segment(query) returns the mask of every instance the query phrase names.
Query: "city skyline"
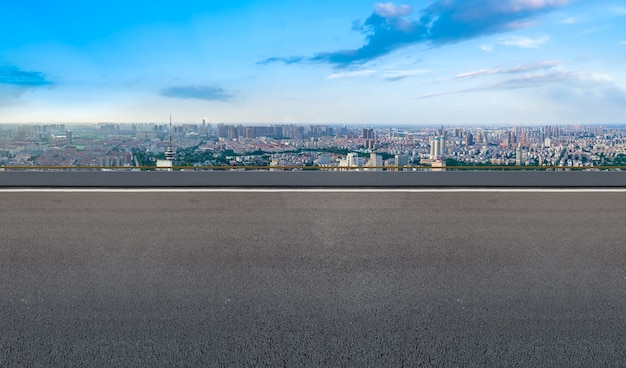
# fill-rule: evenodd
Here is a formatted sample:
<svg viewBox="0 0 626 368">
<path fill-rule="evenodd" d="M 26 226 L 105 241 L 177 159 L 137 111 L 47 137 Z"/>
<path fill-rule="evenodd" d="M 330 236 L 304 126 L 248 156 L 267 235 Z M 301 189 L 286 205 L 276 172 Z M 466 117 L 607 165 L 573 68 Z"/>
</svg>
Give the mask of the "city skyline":
<svg viewBox="0 0 626 368">
<path fill-rule="evenodd" d="M 149 123 L 127 124 L 101 123 L 86 125 L 46 124 L 29 124 L 18 126 L 3 125 L 0 129 L 0 171 L 62 167 L 71 170 L 128 170 L 170 167 L 195 170 L 248 168 L 278 170 L 386 170 L 440 170 L 448 166 L 451 171 L 463 166 L 487 169 L 510 167 L 550 170 L 555 168 L 597 171 L 611 167 L 620 170 L 626 167 L 626 126 L 577 125 L 573 126 L 463 127 L 361 128 L 345 126 L 337 127 L 326 125 L 270 125 L 192 124 L 172 125 Z"/>
<path fill-rule="evenodd" d="M 84 3 L 69 1 L 50 3 L 35 1 L 9 3 L 0 17 L 0 30 L 12 36 L 0 43 L 0 123 L 57 122 L 123 122 L 164 121 L 170 113 L 179 121 L 272 123 L 425 124 L 558 124 L 623 123 L 626 110 L 626 74 L 620 64 L 626 51 L 626 8 L 619 1 L 551 0 L 462 1 L 449 0 L 389 2 L 361 1 L 339 3 L 325 0 L 296 2 L 239 0 L 226 2 L 181 1 L 177 3 L 136 1 L 131 6 L 118 1 Z"/>
</svg>

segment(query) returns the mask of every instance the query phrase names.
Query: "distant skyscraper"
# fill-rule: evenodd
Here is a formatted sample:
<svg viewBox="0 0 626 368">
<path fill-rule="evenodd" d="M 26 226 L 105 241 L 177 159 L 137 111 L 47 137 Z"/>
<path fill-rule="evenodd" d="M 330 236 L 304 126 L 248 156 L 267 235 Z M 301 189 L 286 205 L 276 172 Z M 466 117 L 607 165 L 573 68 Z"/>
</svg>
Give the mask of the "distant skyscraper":
<svg viewBox="0 0 626 368">
<path fill-rule="evenodd" d="M 370 149 L 372 150 L 377 148 L 377 144 L 376 140 L 370 139 L 365 139 L 364 142 L 363 147 L 366 149 Z"/>
<path fill-rule="evenodd" d="M 465 142 L 466 146 L 472 146 L 474 143 L 474 137 L 472 133 L 468 133 L 465 138 Z"/>
<path fill-rule="evenodd" d="M 373 140 L 374 138 L 374 134 L 373 129 L 369 128 L 363 128 L 362 131 L 362 138 L 367 140 L 369 139 Z"/>
</svg>

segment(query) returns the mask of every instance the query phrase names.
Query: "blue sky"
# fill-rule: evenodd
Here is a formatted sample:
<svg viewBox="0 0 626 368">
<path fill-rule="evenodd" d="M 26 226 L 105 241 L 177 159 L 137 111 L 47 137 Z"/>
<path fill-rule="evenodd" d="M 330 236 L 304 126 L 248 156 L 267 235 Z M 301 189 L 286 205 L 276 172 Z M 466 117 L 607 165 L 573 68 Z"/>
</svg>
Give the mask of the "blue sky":
<svg viewBox="0 0 626 368">
<path fill-rule="evenodd" d="M 22 0 L 3 4 L 0 21 L 0 122 L 164 122 L 172 115 L 178 122 L 207 122 L 405 124 L 555 124 L 626 123 L 626 4 L 621 0 L 421 0 L 394 2 L 315 0 L 143 1 L 117 1 Z"/>
</svg>

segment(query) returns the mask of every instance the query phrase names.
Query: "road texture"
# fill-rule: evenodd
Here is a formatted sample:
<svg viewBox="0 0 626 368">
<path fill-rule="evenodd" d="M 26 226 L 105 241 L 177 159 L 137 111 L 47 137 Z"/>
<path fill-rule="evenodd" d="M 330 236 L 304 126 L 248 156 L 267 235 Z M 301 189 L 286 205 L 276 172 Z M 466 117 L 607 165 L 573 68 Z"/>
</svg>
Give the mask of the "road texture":
<svg viewBox="0 0 626 368">
<path fill-rule="evenodd" d="M 156 366 L 284 366 L 401 367 L 460 366 L 584 367 L 621 366 L 626 360 L 626 193 L 393 193 L 375 192 L 357 193 L 305 192 L 273 193 L 16 193 L 0 192 L 0 367 Z"/>
</svg>

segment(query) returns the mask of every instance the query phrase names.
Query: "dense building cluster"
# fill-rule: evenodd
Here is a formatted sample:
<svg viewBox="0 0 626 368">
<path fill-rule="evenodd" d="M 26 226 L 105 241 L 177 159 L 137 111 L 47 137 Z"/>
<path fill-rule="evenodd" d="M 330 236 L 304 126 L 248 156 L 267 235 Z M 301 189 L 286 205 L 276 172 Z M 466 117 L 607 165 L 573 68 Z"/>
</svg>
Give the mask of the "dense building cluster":
<svg viewBox="0 0 626 368">
<path fill-rule="evenodd" d="M 453 127 L 417 126 L 413 127 L 322 125 L 260 125 L 208 124 L 204 121 L 200 124 L 159 124 L 155 123 L 121 124 L 108 123 L 77 125 L 51 124 L 41 125 L 3 125 L 0 129 L 0 165 L 6 168 L 34 168 L 41 169 L 58 167 L 102 170 L 112 168 L 134 169 L 155 166 L 157 161 L 163 159 L 172 139 L 174 165 L 199 169 L 215 167 L 263 167 L 277 170 L 316 167 L 333 170 L 355 169 L 370 170 L 407 170 L 461 166 L 527 166 L 593 168 L 626 165 L 626 126 L 561 126 L 481 127 L 467 126 Z"/>
</svg>

